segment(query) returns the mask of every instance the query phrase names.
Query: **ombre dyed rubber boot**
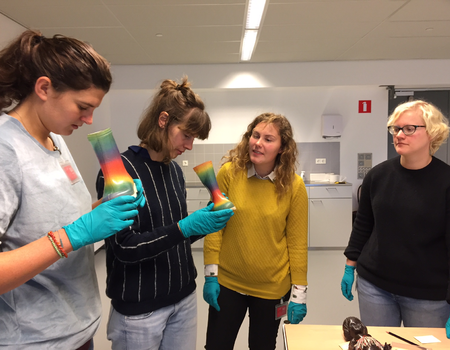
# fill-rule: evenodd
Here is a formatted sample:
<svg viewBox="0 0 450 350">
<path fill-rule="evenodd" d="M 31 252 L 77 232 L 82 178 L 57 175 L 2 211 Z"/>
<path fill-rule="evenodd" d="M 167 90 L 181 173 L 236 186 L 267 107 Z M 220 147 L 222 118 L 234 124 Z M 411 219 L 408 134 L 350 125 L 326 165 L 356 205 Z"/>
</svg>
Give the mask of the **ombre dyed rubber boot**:
<svg viewBox="0 0 450 350">
<path fill-rule="evenodd" d="M 121 156 L 113 136 L 110 128 L 93 133 L 87 135 L 88 139 L 93 147 L 100 164 L 104 179 L 104 189 L 102 202 L 105 202 L 119 196 L 126 195 L 136 196 L 137 190 L 132 178 L 126 170 L 122 161 Z"/>
<path fill-rule="evenodd" d="M 215 211 L 225 209 L 230 209 L 234 210 L 236 209 L 233 203 L 224 196 L 219 189 L 213 166 L 212 161 L 208 161 L 193 168 L 193 169 L 197 174 L 203 184 L 209 191 L 214 205 L 213 210 Z"/>
</svg>

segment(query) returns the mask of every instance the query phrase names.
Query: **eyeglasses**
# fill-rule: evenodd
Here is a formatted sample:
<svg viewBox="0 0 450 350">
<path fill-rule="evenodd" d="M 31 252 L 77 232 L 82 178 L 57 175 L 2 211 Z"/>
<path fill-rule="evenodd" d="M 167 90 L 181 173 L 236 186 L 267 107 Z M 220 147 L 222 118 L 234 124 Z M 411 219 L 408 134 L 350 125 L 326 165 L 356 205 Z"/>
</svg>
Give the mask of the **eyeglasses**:
<svg viewBox="0 0 450 350">
<path fill-rule="evenodd" d="M 389 133 L 393 135 L 397 135 L 398 134 L 400 130 L 405 134 L 403 135 L 409 136 L 415 133 L 416 129 L 419 127 L 425 127 L 427 126 L 419 125 L 405 125 L 405 126 L 400 128 L 400 127 L 393 125 L 389 126 L 388 125 L 388 129 Z"/>
</svg>

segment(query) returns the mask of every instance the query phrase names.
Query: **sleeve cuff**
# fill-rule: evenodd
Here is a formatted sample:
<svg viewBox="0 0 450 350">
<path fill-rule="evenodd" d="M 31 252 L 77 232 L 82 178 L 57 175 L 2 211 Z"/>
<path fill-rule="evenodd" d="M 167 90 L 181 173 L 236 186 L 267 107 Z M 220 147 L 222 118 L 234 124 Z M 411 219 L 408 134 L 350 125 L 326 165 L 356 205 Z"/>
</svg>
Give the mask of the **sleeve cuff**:
<svg viewBox="0 0 450 350">
<path fill-rule="evenodd" d="M 218 274 L 218 264 L 209 264 L 204 266 L 204 275 L 207 277 L 216 276 L 217 278 Z"/>
<path fill-rule="evenodd" d="M 292 285 L 292 288 L 290 301 L 300 304 L 306 304 L 307 294 L 307 286 L 299 285 Z"/>
</svg>

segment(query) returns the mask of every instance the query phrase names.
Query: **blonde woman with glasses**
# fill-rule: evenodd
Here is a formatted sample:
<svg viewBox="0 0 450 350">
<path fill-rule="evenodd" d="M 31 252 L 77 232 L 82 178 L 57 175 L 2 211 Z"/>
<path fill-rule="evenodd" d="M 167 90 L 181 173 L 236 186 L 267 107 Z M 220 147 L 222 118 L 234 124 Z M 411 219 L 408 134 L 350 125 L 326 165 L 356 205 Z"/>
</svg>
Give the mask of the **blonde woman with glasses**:
<svg viewBox="0 0 450 350">
<path fill-rule="evenodd" d="M 354 298 L 351 291 L 354 280 L 354 270 L 358 273 L 356 287 L 358 294 L 361 321 L 367 326 L 385 326 L 432 327 L 447 327 L 447 337 L 450 337 L 450 292 L 449 288 L 450 272 L 449 266 L 450 242 L 450 166 L 433 156 L 449 135 L 448 121 L 436 107 L 426 102 L 418 100 L 399 105 L 387 121 L 388 130 L 393 136 L 393 143 L 399 156 L 375 166 L 366 176 L 363 182 L 359 207 L 348 245 L 344 253 L 347 259 L 341 286 L 343 295 L 350 301 Z"/>
</svg>

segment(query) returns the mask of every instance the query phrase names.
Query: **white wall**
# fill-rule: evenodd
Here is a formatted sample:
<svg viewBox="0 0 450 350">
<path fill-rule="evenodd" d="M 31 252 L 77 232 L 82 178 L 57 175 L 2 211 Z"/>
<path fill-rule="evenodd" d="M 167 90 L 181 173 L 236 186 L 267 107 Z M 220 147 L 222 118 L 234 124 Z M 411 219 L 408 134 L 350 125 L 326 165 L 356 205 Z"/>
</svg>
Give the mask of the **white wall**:
<svg viewBox="0 0 450 350">
<path fill-rule="evenodd" d="M 25 30 L 25 28 L 1 14 L 0 15 L 0 49 L 7 45 L 8 43 Z"/>
<path fill-rule="evenodd" d="M 427 60 L 423 61 L 382 61 L 258 64 L 163 66 L 112 66 L 114 81 L 106 107 L 110 112 L 110 125 L 120 150 L 125 150 L 128 145 L 137 143 L 136 127 L 143 110 L 149 103 L 155 90 L 164 78 L 179 80 L 184 74 L 188 75 L 194 89 L 203 99 L 213 124 L 209 139 L 198 143 L 233 143 L 238 141 L 250 121 L 261 112 L 270 111 L 281 113 L 288 117 L 294 128 L 294 134 L 297 142 L 325 142 L 321 135 L 321 115 L 337 113 L 343 115 L 344 127 L 341 143 L 341 172 L 353 186 L 354 194 L 361 181 L 356 179 L 357 153 L 373 153 L 373 166 L 387 158 L 387 138 L 386 125 L 388 105 L 388 96 L 386 88 L 379 85 L 393 85 L 405 87 L 425 87 L 450 86 L 450 80 L 443 72 L 450 69 L 450 60 Z M 372 100 L 372 114 L 358 114 L 358 100 Z M 248 81 L 252 77 L 249 84 L 250 88 L 227 88 L 243 81 Z"/>
<path fill-rule="evenodd" d="M 345 86 L 299 87 L 236 89 L 228 89 L 206 88 L 196 89 L 194 84 L 193 89 L 203 98 L 212 121 L 212 130 L 208 139 L 204 141 L 196 141 L 196 143 L 237 143 L 249 123 L 260 113 L 270 111 L 286 115 L 294 128 L 294 135 L 297 142 L 325 142 L 321 135 L 321 114 L 342 114 L 344 122 L 343 134 L 340 139 L 341 147 L 341 174 L 347 177 L 347 181 L 354 183 L 355 192 L 360 181 L 356 179 L 357 153 L 373 153 L 373 163 L 376 164 L 386 159 L 387 151 L 386 139 L 387 93 L 385 89 L 377 86 Z M 143 110 L 148 104 L 155 90 L 149 89 L 113 89 L 109 94 L 111 125 L 118 147 L 122 152 L 128 145 L 139 143 L 136 134 L 136 126 Z M 372 114 L 358 114 L 358 100 L 372 100 Z M 173 74 L 165 76 L 177 80 L 182 76 Z M 127 70 L 121 67 L 123 74 L 127 74 Z"/>
<path fill-rule="evenodd" d="M 293 125 L 296 142 L 323 142 L 321 135 L 321 115 L 337 113 L 343 115 L 344 127 L 340 150 L 341 174 L 354 184 L 353 188 L 354 194 L 361 181 L 356 179 L 357 153 L 373 153 L 373 166 L 387 158 L 387 141 L 386 124 L 388 104 L 387 90 L 379 85 L 394 85 L 398 87 L 450 87 L 450 77 L 446 72 L 450 71 L 450 60 L 411 60 L 405 61 L 314 62 L 269 64 L 254 64 L 250 63 L 211 65 L 112 66 L 114 83 L 99 109 L 95 112 L 93 126 L 85 126 L 66 139 L 93 197 L 95 193 L 94 183 L 99 167 L 95 154 L 86 137 L 88 133 L 111 127 L 120 150 L 124 151 L 128 145 L 137 143 L 136 128 L 143 109 L 147 106 L 155 90 L 163 79 L 168 78 L 177 80 L 187 74 L 194 90 L 203 98 L 212 120 L 213 128 L 208 139 L 203 143 L 233 143 L 238 141 L 249 122 L 261 112 L 270 111 L 285 114 Z M 5 33 L 4 28 L 12 33 L 17 30 L 17 24 L 0 15 L 0 33 Z M 358 114 L 358 100 L 372 100 L 372 114 Z M 229 88 L 244 85 L 250 88 Z"/>
</svg>

